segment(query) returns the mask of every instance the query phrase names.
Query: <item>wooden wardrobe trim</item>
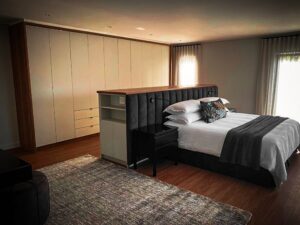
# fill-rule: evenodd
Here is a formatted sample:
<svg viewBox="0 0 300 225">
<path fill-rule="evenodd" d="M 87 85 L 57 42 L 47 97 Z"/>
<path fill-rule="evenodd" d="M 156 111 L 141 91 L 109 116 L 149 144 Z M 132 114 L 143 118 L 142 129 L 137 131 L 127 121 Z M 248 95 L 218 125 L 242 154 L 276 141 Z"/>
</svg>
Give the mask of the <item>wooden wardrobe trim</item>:
<svg viewBox="0 0 300 225">
<path fill-rule="evenodd" d="M 16 107 L 17 111 L 18 123 L 19 136 L 21 148 L 26 151 L 34 151 L 36 148 L 35 136 L 34 123 L 32 101 L 31 92 L 30 77 L 27 44 L 26 32 L 26 28 L 24 23 L 19 23 L 9 27 L 10 42 L 13 74 L 15 90 Z"/>
</svg>

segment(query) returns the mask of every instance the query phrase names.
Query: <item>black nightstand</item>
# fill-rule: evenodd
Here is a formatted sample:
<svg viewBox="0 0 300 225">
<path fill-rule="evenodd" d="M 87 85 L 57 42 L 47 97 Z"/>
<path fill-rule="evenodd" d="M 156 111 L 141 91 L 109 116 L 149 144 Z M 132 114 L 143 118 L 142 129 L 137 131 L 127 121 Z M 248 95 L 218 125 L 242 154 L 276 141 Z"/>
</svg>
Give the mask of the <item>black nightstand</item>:
<svg viewBox="0 0 300 225">
<path fill-rule="evenodd" d="M 174 128 L 167 127 L 163 125 L 152 125 L 140 128 L 134 131 L 133 135 L 134 139 L 133 144 L 133 156 L 134 168 L 137 169 L 137 161 L 140 156 L 148 157 L 152 160 L 153 166 L 153 176 L 156 176 L 156 171 L 157 157 L 166 153 L 171 154 L 175 159 L 175 164 L 177 164 L 179 159 L 178 138 L 178 129 L 174 127 Z"/>
</svg>

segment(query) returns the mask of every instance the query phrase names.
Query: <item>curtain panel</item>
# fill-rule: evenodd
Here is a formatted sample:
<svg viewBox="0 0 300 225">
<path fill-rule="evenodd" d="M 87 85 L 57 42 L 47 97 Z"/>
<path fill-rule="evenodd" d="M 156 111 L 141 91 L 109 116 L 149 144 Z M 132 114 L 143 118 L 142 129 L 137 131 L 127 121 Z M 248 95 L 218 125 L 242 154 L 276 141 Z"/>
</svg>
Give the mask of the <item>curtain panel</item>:
<svg viewBox="0 0 300 225">
<path fill-rule="evenodd" d="M 202 48 L 200 44 L 196 44 L 194 45 L 173 46 L 171 46 L 171 68 L 170 85 L 179 86 L 180 84 L 180 71 L 182 71 L 182 68 L 180 68 L 180 62 L 184 57 L 188 59 L 190 58 L 188 57 L 195 57 L 197 62 L 196 73 L 196 80 L 195 84 L 198 84 L 200 80 L 199 77 L 200 77 L 201 57 L 201 52 Z"/>
<path fill-rule="evenodd" d="M 292 36 L 273 38 L 267 38 L 262 40 L 261 49 L 261 60 L 259 74 L 257 82 L 257 86 L 256 107 L 257 114 L 268 115 L 274 115 L 275 110 L 276 98 L 277 83 L 278 79 L 277 75 L 278 71 L 278 65 L 280 57 L 285 54 L 296 54 L 300 52 L 300 35 L 296 35 Z"/>
</svg>

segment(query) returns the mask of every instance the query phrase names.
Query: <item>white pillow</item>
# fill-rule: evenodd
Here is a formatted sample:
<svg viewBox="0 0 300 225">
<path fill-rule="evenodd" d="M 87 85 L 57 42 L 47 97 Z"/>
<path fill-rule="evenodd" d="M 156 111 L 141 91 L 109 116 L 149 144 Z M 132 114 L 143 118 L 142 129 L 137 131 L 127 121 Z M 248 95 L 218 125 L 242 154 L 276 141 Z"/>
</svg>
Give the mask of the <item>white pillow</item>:
<svg viewBox="0 0 300 225">
<path fill-rule="evenodd" d="M 162 124 L 168 127 L 172 127 L 170 128 L 175 127 L 179 127 L 179 128 L 186 125 L 178 123 L 177 123 L 170 120 L 168 120 Z"/>
<path fill-rule="evenodd" d="M 199 111 L 198 112 L 188 113 L 184 113 L 176 115 L 170 115 L 166 117 L 168 119 L 174 122 L 181 124 L 188 124 L 192 123 L 201 119 L 201 115 Z"/>
<path fill-rule="evenodd" d="M 192 100 L 182 101 L 171 105 L 167 107 L 164 111 L 165 112 L 175 115 L 183 113 L 192 113 L 198 111 L 199 111 L 200 107 L 200 101 L 198 100 L 194 100 L 194 99 Z"/>
<path fill-rule="evenodd" d="M 227 99 L 218 97 L 207 97 L 198 99 L 199 101 L 206 102 L 215 101 L 219 99 L 221 99 L 224 105 L 226 104 L 230 104 L 230 103 Z"/>
</svg>

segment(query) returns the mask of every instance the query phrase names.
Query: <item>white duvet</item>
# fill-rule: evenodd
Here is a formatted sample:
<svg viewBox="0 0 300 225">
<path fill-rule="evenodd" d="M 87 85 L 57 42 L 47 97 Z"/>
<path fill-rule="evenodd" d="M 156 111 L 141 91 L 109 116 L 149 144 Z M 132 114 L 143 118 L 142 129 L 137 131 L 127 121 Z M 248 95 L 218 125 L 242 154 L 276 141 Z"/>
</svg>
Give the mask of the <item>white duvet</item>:
<svg viewBox="0 0 300 225">
<path fill-rule="evenodd" d="M 199 121 L 186 125 L 182 125 L 169 121 L 164 124 L 170 126 L 175 126 L 179 128 L 179 147 L 187 150 L 196 151 L 219 157 L 220 157 L 224 141 L 228 131 L 233 128 L 237 127 L 258 117 L 259 115 L 238 113 L 231 113 L 229 112 L 226 118 L 221 119 L 211 123 L 206 123 L 203 121 Z M 290 157 L 293 152 L 300 144 L 300 125 L 297 121 L 290 119 L 284 121 L 263 137 L 260 161 L 260 166 L 268 170 L 272 175 L 277 186 L 287 179 L 287 172 L 285 166 L 285 161 Z"/>
</svg>

